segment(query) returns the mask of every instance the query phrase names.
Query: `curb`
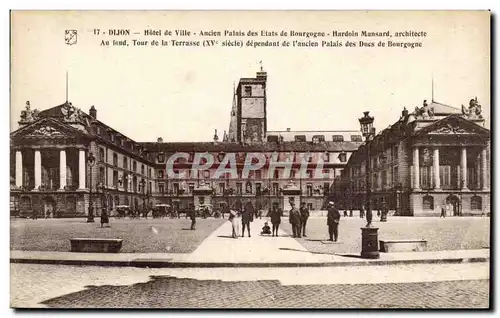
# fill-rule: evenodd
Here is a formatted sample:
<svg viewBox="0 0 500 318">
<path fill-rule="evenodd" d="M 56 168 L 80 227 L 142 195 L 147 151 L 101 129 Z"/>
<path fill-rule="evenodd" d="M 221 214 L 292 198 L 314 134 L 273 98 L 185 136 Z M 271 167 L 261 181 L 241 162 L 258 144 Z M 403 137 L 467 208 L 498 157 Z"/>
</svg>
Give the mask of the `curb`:
<svg viewBox="0 0 500 318">
<path fill-rule="evenodd" d="M 21 264 L 65 265 L 82 266 L 124 267 L 153 268 L 279 268 L 302 267 L 334 267 L 357 266 L 371 266 L 425 264 L 456 264 L 467 263 L 490 262 L 490 257 L 468 257 L 463 258 L 427 259 L 397 260 L 377 260 L 355 261 L 324 262 L 304 263 L 220 263 L 210 262 L 204 263 L 184 262 L 170 261 L 167 259 L 156 260 L 152 259 L 137 259 L 130 261 L 85 260 L 66 260 L 44 259 L 14 258 L 10 258 L 10 263 Z"/>
</svg>

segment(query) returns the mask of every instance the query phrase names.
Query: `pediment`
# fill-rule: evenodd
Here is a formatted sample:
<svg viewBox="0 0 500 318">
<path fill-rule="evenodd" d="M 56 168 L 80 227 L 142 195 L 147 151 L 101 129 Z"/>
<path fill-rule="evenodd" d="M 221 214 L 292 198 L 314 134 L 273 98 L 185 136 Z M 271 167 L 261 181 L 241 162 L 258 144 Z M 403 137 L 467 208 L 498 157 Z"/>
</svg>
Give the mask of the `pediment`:
<svg viewBox="0 0 500 318">
<path fill-rule="evenodd" d="M 420 135 L 461 135 L 465 136 L 472 135 L 489 135 L 489 130 L 459 116 L 449 116 L 423 128 L 415 134 Z"/>
<path fill-rule="evenodd" d="M 86 136 L 86 134 L 66 124 L 58 122 L 59 121 L 49 118 L 43 118 L 10 134 L 12 138 L 17 140 L 22 139 L 64 139 L 81 137 Z"/>
</svg>

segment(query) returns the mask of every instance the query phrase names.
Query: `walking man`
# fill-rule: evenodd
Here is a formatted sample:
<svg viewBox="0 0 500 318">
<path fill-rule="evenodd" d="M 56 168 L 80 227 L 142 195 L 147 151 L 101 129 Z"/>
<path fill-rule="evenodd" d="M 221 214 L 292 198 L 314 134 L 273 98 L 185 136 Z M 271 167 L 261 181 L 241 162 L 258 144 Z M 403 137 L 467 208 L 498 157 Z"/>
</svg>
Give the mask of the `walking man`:
<svg viewBox="0 0 500 318">
<path fill-rule="evenodd" d="M 250 224 L 253 220 L 254 214 L 255 212 L 253 206 L 250 201 L 248 201 L 245 206 L 243 210 L 242 217 L 242 237 L 244 237 L 245 228 L 248 228 L 248 237 L 251 237 L 250 230 Z"/>
<path fill-rule="evenodd" d="M 445 204 L 442 204 L 441 206 L 441 210 L 440 219 L 441 217 L 446 218 L 446 208 Z"/>
<path fill-rule="evenodd" d="M 196 212 L 195 208 L 193 204 L 191 204 L 189 210 L 191 222 L 191 230 L 195 230 L 196 220 Z M 187 217 L 187 214 L 186 215 Z"/>
<path fill-rule="evenodd" d="M 340 218 L 340 214 L 337 208 L 335 207 L 334 202 L 330 201 L 328 204 L 327 224 L 329 229 L 329 241 L 333 241 L 337 242 L 338 238 L 338 229 Z"/>
<path fill-rule="evenodd" d="M 301 202 L 300 212 L 301 218 L 302 232 L 302 236 L 307 237 L 306 232 L 306 227 L 307 221 L 310 215 L 310 213 L 307 207 L 305 202 Z"/>
<path fill-rule="evenodd" d="M 291 209 L 289 213 L 289 222 L 291 223 L 292 227 L 293 237 L 295 238 L 296 237 L 301 238 L 301 216 L 299 211 L 295 207 L 295 203 L 291 202 L 290 201 Z"/>
</svg>

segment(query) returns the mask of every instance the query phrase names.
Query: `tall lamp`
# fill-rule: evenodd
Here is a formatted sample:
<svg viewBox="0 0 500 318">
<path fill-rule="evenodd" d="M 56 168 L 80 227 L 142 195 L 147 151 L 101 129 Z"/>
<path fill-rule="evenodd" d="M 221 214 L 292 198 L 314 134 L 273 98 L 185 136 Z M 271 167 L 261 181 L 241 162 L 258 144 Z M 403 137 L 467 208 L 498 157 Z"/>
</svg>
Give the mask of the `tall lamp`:
<svg viewBox="0 0 500 318">
<path fill-rule="evenodd" d="M 364 116 L 359 119 L 362 134 L 366 141 L 365 145 L 366 153 L 366 217 L 367 223 L 365 227 L 361 228 L 362 232 L 362 246 L 361 257 L 366 258 L 379 258 L 378 243 L 378 228 L 372 226 L 371 192 L 371 180 L 372 176 L 370 154 L 370 142 L 375 134 L 375 128 L 373 127 L 374 117 L 369 116 L 369 111 L 365 111 Z"/>
<path fill-rule="evenodd" d="M 89 166 L 90 172 L 89 199 L 88 217 L 87 219 L 87 223 L 94 222 L 94 211 L 92 197 L 92 175 L 93 175 L 92 171 L 96 161 L 94 155 L 90 152 L 87 158 L 87 165 Z"/>
</svg>

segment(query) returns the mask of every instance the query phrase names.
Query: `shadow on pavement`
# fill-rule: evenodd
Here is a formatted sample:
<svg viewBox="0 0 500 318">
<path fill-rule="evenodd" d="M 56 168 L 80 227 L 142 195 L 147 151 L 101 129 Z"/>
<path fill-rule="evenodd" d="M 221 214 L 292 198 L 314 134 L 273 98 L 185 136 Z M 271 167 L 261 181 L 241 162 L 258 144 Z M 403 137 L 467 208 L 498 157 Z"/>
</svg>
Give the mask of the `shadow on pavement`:
<svg viewBox="0 0 500 318">
<path fill-rule="evenodd" d="M 228 235 L 219 235 L 216 237 L 223 238 L 227 238 L 234 239 L 232 236 Z"/>
<path fill-rule="evenodd" d="M 288 250 L 292 251 L 303 252 L 313 254 L 332 255 L 337 255 L 334 253 L 316 252 L 306 250 L 302 250 L 290 248 L 278 248 L 281 250 Z"/>
</svg>

